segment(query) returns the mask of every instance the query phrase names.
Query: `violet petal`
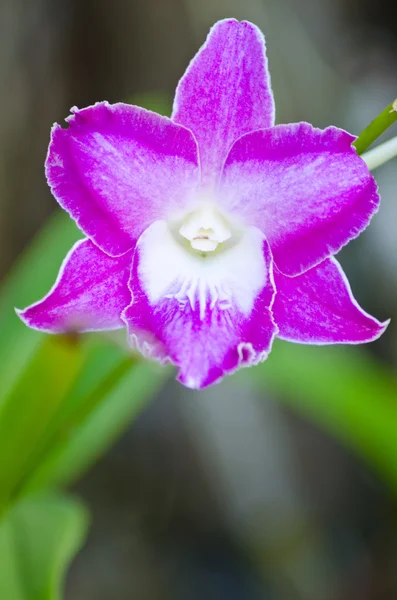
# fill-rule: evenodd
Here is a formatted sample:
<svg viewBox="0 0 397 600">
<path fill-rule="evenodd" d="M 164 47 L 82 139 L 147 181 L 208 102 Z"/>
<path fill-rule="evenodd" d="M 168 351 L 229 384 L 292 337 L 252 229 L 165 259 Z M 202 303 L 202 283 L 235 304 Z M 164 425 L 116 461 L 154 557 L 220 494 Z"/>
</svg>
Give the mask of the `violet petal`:
<svg viewBox="0 0 397 600">
<path fill-rule="evenodd" d="M 114 256 L 120 255 L 132 248 L 140 234 L 155 220 L 178 212 L 188 201 L 199 179 L 197 145 L 191 133 L 183 127 L 174 123 L 170 119 L 131 105 L 102 102 L 81 110 L 75 109 L 73 115 L 68 118 L 69 128 L 63 129 L 58 125 L 54 126 L 46 163 L 46 175 L 53 194 L 63 208 L 68 211 L 86 235 L 108 254 Z"/>
<path fill-rule="evenodd" d="M 342 130 L 332 127 L 322 130 L 317 129 L 306 123 L 277 126 L 271 129 L 253 132 L 239 139 L 233 147 L 227 159 L 224 170 L 222 187 L 218 195 L 222 206 L 249 224 L 254 224 L 263 231 L 271 247 L 274 260 L 279 270 L 288 275 L 296 275 L 305 271 L 334 253 L 365 229 L 379 205 L 376 183 L 366 165 L 351 145 L 354 137 Z"/>
<path fill-rule="evenodd" d="M 358 304 L 353 295 L 347 278 L 335 257 L 324 261 L 320 264 L 301 275 L 294 277 L 287 277 L 275 269 L 274 276 L 277 291 L 272 310 L 275 321 L 279 328 L 279 337 L 289 341 L 310 344 L 355 344 L 369 342 L 378 338 L 386 329 L 388 322 L 382 323 L 364 311 Z"/>
<path fill-rule="evenodd" d="M 211 29 L 206 42 L 192 61 L 177 88 L 173 111 L 173 120 L 189 128 L 195 136 L 199 144 L 201 165 L 204 179 L 210 180 L 219 174 L 228 152 L 234 141 L 243 134 L 256 129 L 270 127 L 274 124 L 274 103 L 267 66 L 265 42 L 263 35 L 256 26 L 248 22 L 239 22 L 233 19 L 227 19 L 216 23 Z"/>
<path fill-rule="evenodd" d="M 33 328 L 50 333 L 56 333 L 72 331 L 104 330 L 121 328 L 125 325 L 120 318 L 121 313 L 131 300 L 131 294 L 128 287 L 128 280 L 130 275 L 132 259 L 132 251 L 118 258 L 109 257 L 88 239 L 77 241 L 66 257 L 60 269 L 56 282 L 48 294 L 41 300 L 21 311 L 17 311 L 24 323 Z"/>
</svg>

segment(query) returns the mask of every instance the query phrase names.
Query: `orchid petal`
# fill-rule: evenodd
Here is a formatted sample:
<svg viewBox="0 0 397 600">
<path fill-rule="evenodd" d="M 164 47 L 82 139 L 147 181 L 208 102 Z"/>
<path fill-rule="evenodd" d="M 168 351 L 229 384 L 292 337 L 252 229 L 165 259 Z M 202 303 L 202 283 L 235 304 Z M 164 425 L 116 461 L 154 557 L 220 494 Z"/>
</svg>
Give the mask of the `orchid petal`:
<svg viewBox="0 0 397 600">
<path fill-rule="evenodd" d="M 131 295 L 128 286 L 132 260 L 132 251 L 118 258 L 111 258 L 94 245 L 90 240 L 85 239 L 77 242 L 72 248 L 66 257 L 60 269 L 56 282 L 50 291 L 43 299 L 21 311 L 17 311 L 21 319 L 30 327 L 50 333 L 58 333 L 72 331 L 104 330 L 121 328 L 125 325 L 120 318 L 122 311 L 131 302 Z"/>
<path fill-rule="evenodd" d="M 270 309 L 274 294 L 270 251 L 260 231 L 251 227 L 236 245 L 210 258 L 192 254 L 175 240 L 164 222 L 156 222 L 141 237 L 137 246 L 130 283 L 133 301 L 123 314 L 131 342 L 145 355 L 163 362 L 171 362 L 179 368 L 179 380 L 190 388 L 202 388 L 221 379 L 224 375 L 244 366 L 255 364 L 266 358 L 277 330 L 272 320 Z"/>
<path fill-rule="evenodd" d="M 154 220 L 172 216 L 185 206 L 199 179 L 197 145 L 191 133 L 183 127 L 174 123 L 170 119 L 131 105 L 102 102 L 82 110 L 74 109 L 74 114 L 68 118 L 69 128 L 64 130 L 58 125 L 54 126 L 46 164 L 46 175 L 53 194 L 63 208 L 67 210 L 87 236 L 109 255 L 118 256 L 131 249 L 140 235 Z"/>
<path fill-rule="evenodd" d="M 232 148 L 225 165 L 219 201 L 224 208 L 243 219 L 246 224 L 255 225 L 263 231 L 270 245 L 275 262 L 280 271 L 288 275 L 297 275 L 309 269 L 334 253 L 365 229 L 379 205 L 376 183 L 364 162 L 351 146 L 354 137 L 342 130 L 333 127 L 323 130 L 317 129 L 306 123 L 277 126 L 271 129 L 253 132 L 239 139 Z"/>
<path fill-rule="evenodd" d="M 192 61 L 177 88 L 173 111 L 173 120 L 189 128 L 195 136 L 199 145 L 202 170 L 204 179 L 212 179 L 219 174 L 228 152 L 234 141 L 243 134 L 256 129 L 271 127 L 274 123 L 274 103 L 267 66 L 265 42 L 263 35 L 256 26 L 248 22 L 239 22 L 233 19 L 229 19 L 217 22 L 211 30 L 206 42 Z"/>
<path fill-rule="evenodd" d="M 274 275 L 277 292 L 272 310 L 275 321 L 279 328 L 279 337 L 292 342 L 311 344 L 355 344 L 369 342 L 378 338 L 386 329 L 388 322 L 382 323 L 365 312 L 359 305 L 353 296 L 348 280 L 337 260 L 332 258 L 325 261 L 301 275 L 294 277 L 287 277 L 275 269 Z"/>
</svg>

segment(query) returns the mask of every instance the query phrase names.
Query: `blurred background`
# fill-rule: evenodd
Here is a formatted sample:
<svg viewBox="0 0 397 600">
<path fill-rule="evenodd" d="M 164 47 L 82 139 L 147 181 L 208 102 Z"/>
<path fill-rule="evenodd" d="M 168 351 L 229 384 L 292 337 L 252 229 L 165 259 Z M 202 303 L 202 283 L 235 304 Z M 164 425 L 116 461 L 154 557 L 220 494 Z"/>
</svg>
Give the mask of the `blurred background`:
<svg viewBox="0 0 397 600">
<path fill-rule="evenodd" d="M 390 600 L 397 597 L 397 387 L 395 383 L 397 347 L 397 160 L 375 171 L 383 202 L 369 229 L 339 256 L 361 305 L 381 320 L 392 317 L 391 326 L 380 340 L 362 349 L 299 348 L 279 342 L 265 365 L 240 374 L 202 393 L 188 391 L 166 376 L 132 418 L 125 418 L 104 451 L 93 452 L 89 466 L 67 481 L 70 492 L 83 499 L 92 516 L 87 539 L 69 568 L 64 587 L 65 600 Z M 175 86 L 215 20 L 231 16 L 253 21 L 265 32 L 279 123 L 306 120 L 321 128 L 332 123 L 357 134 L 397 95 L 397 27 L 392 0 L 141 0 L 0 0 L 0 274 L 6 290 L 10 280 L 29 277 L 31 297 L 18 296 L 20 306 L 39 298 L 48 288 L 40 280 L 40 267 L 30 274 L 26 257 L 31 241 L 50 216 L 58 209 L 45 182 L 43 166 L 52 123 L 63 121 L 72 105 L 83 107 L 99 100 L 130 101 L 169 114 Z M 40 237 L 35 256 L 47 255 L 53 280 L 69 242 L 55 234 L 51 239 Z M 40 403 L 42 379 L 26 395 L 26 403 Z M 10 327 L 17 327 L 10 303 L 3 302 Z M 17 351 L 10 370 L 19 372 Z M 138 392 L 131 384 L 125 401 Z M 4 346 L 2 358 L 11 354 Z M 397 135 L 396 127 L 385 136 Z"/>
</svg>

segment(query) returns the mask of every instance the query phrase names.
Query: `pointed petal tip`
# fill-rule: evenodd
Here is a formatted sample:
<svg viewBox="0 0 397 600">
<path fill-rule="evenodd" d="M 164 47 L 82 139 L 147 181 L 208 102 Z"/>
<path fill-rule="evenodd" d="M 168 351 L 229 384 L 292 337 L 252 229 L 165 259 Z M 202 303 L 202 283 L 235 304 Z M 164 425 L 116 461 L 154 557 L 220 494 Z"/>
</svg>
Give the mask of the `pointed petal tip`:
<svg viewBox="0 0 397 600">
<path fill-rule="evenodd" d="M 245 365 L 240 364 L 236 367 L 228 371 L 225 371 L 214 374 L 208 374 L 204 377 L 200 376 L 196 377 L 187 374 L 183 365 L 173 363 L 177 369 L 177 373 L 175 378 L 180 384 L 189 389 L 195 391 L 201 391 L 211 386 L 220 384 L 226 377 L 231 375 Z"/>
<path fill-rule="evenodd" d="M 243 22 L 233 17 L 227 17 L 218 20 L 210 26 L 209 31 L 207 35 L 207 40 L 213 32 L 221 28 L 227 27 L 231 27 L 240 26 Z"/>
<path fill-rule="evenodd" d="M 187 388 L 195 391 L 199 391 L 211 386 L 220 384 L 225 378 L 234 374 L 242 368 L 246 368 L 256 366 L 267 360 L 271 352 L 273 344 L 279 330 L 276 325 L 269 343 L 268 349 L 258 353 L 256 353 L 251 343 L 242 342 L 237 346 L 238 363 L 233 367 L 224 371 L 216 370 L 208 374 L 205 378 L 193 377 L 182 370 L 181 365 L 173 365 L 178 368 L 178 372 L 176 376 L 176 380 Z"/>
<path fill-rule="evenodd" d="M 39 325 L 35 320 L 35 311 L 34 309 L 40 305 L 42 301 L 40 301 L 23 309 L 19 309 L 14 306 L 14 311 L 24 325 L 36 331 L 49 334 L 59 333 L 62 331 L 55 331 L 49 328 L 44 327 Z"/>
<path fill-rule="evenodd" d="M 333 257 L 324 261 L 315 267 L 296 277 L 289 277 L 276 270 L 275 279 L 277 292 L 272 311 L 280 330 L 279 337 L 290 342 L 314 345 L 344 344 L 349 345 L 355 345 L 372 342 L 379 338 L 385 331 L 391 319 L 381 322 L 367 312 L 359 305 L 352 292 L 348 279 L 338 261 Z"/>
<path fill-rule="evenodd" d="M 201 384 L 201 382 L 193 378 L 183 376 L 179 371 L 176 377 L 177 381 L 187 388 L 194 391 L 199 391 L 203 389 L 208 386 L 206 386 Z"/>
<path fill-rule="evenodd" d="M 26 308 L 24 309 L 20 309 L 16 307 L 14 307 L 14 311 L 15 313 L 22 322 L 26 325 L 29 325 L 25 316 Z"/>
<path fill-rule="evenodd" d="M 233 17 L 227 17 L 223 19 L 220 19 L 213 24 L 210 28 L 209 33 L 218 28 L 226 26 L 241 27 L 257 31 L 261 31 L 257 25 L 250 21 L 243 19 L 244 20 L 239 20 Z"/>
<path fill-rule="evenodd" d="M 76 242 L 63 260 L 55 283 L 43 298 L 23 309 L 15 308 L 16 314 L 26 326 L 47 333 L 60 333 L 74 331 L 94 331 L 120 329 L 123 325 L 119 315 L 131 299 L 128 283 L 131 261 L 131 254 L 127 253 L 119 258 L 109 257 L 87 239 L 83 239 Z"/>
<path fill-rule="evenodd" d="M 366 316 L 368 320 L 366 330 L 366 335 L 364 335 L 359 339 L 344 340 L 333 342 L 337 345 L 357 345 L 366 344 L 374 342 L 380 338 L 385 332 L 391 320 L 391 319 L 386 320 L 388 321 L 382 322 L 378 321 L 376 318 L 369 314 L 360 307 L 362 314 Z M 322 345 L 321 343 L 318 345 Z"/>
<path fill-rule="evenodd" d="M 374 318 L 369 315 L 367 316 L 371 317 L 374 322 L 375 327 L 374 328 L 374 332 L 372 336 L 368 337 L 369 338 L 362 343 L 369 343 L 375 341 L 381 337 L 385 332 L 390 324 L 391 320 L 390 318 L 383 322 L 381 322 Z"/>
<path fill-rule="evenodd" d="M 28 327 L 32 327 L 31 324 L 28 314 L 30 309 L 31 309 L 31 306 L 28 306 L 28 307 L 21 309 L 14 307 L 14 310 L 19 319 Z"/>
</svg>

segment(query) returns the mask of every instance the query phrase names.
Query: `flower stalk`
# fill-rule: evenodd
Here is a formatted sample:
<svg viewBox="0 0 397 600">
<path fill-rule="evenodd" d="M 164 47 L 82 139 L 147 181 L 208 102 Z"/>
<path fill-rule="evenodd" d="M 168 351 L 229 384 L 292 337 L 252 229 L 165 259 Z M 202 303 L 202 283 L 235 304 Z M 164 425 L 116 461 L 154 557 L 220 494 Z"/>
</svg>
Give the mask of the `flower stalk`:
<svg viewBox="0 0 397 600">
<path fill-rule="evenodd" d="M 393 123 L 397 121 L 397 98 L 392 103 L 387 106 L 368 126 L 364 129 L 353 143 L 353 145 L 356 149 L 359 155 L 363 154 L 372 143 L 382 135 Z"/>
<path fill-rule="evenodd" d="M 392 159 L 397 157 L 397 136 L 370 150 L 361 155 L 366 163 L 369 169 L 372 171 Z"/>
</svg>

